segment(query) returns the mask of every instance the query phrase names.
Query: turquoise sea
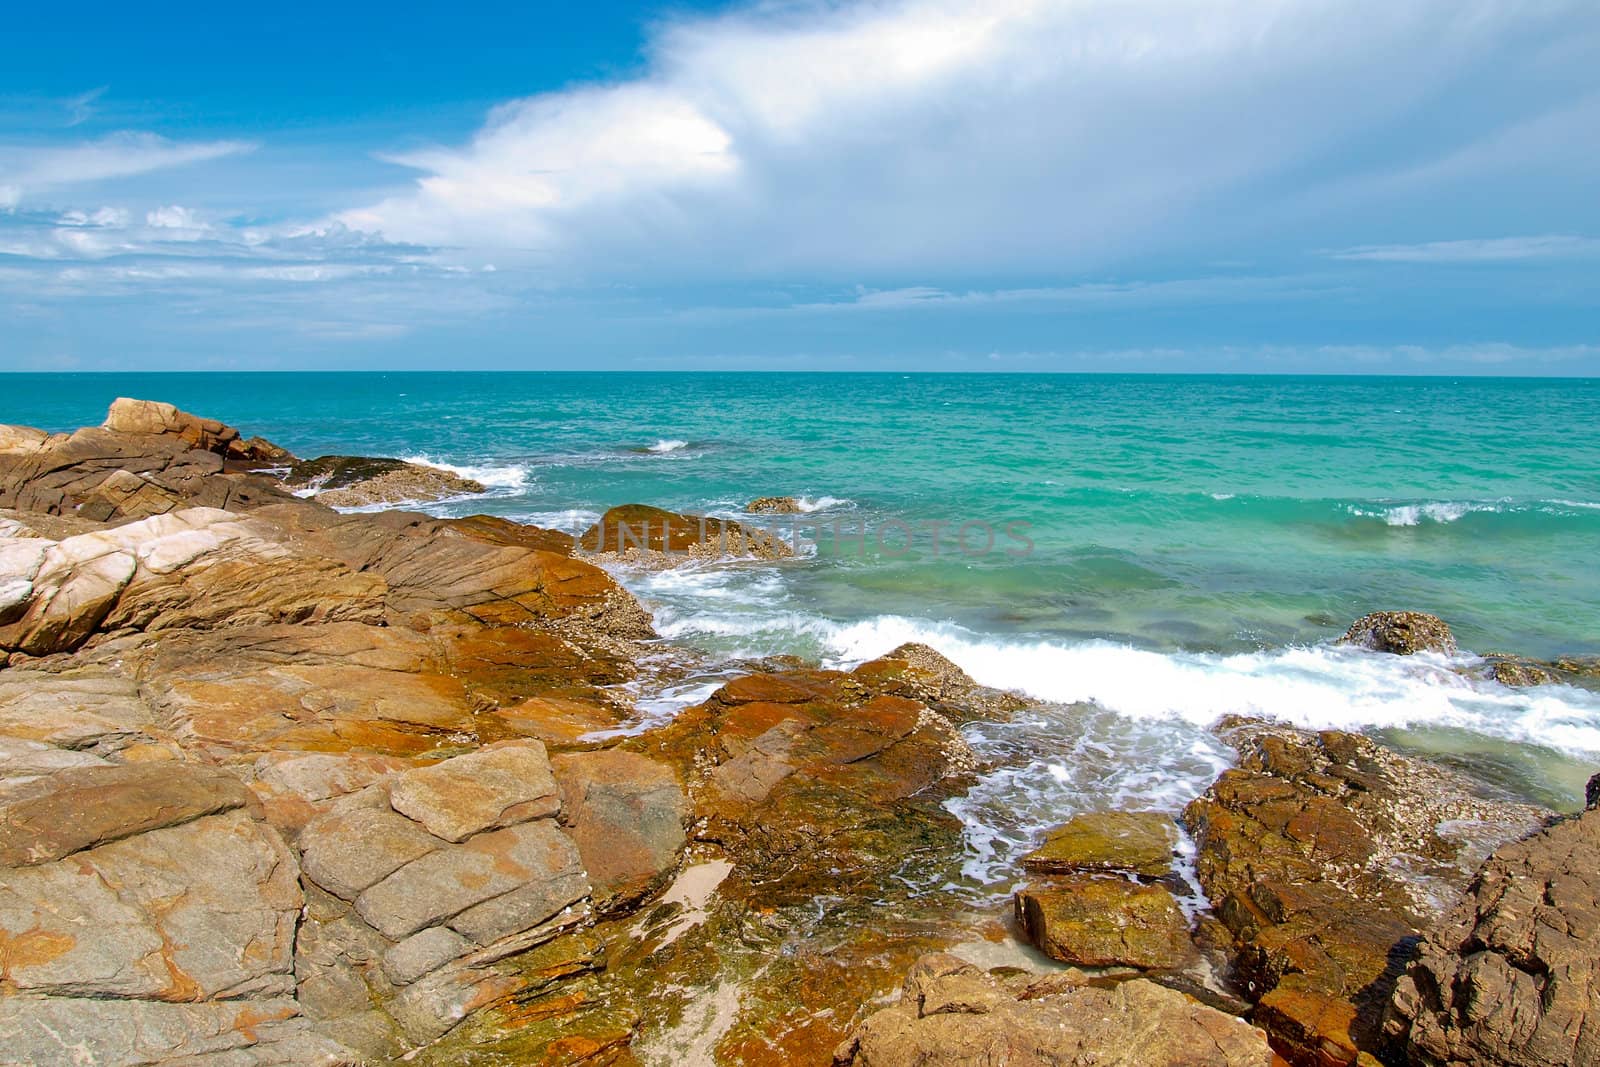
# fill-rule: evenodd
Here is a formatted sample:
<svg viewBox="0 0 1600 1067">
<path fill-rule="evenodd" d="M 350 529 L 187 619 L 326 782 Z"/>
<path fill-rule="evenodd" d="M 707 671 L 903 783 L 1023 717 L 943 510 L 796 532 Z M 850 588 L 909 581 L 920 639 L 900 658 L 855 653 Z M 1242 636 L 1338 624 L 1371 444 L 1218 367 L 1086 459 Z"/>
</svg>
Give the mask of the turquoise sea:
<svg viewBox="0 0 1600 1067">
<path fill-rule="evenodd" d="M 644 502 L 679 510 L 735 515 L 757 495 L 801 496 L 817 547 L 797 561 L 620 575 L 652 608 L 666 638 L 728 656 L 793 652 L 845 664 L 916 638 L 937 646 L 985 682 L 1024 690 L 1042 703 L 1036 721 L 974 740 L 1007 765 L 968 799 L 986 810 L 973 844 L 973 875 L 1036 815 L 1107 801 L 1169 808 L 1192 796 L 1229 757 L 1202 729 L 1226 713 L 1266 714 L 1309 726 L 1377 729 L 1396 742 L 1444 752 L 1518 793 L 1568 805 L 1600 756 L 1600 695 L 1562 686 L 1515 692 L 1453 671 L 1473 660 L 1397 659 L 1330 647 L 1351 620 L 1371 610 L 1405 607 L 1443 615 L 1467 650 L 1546 656 L 1600 650 L 1600 381 L 1327 377 L 815 374 L 328 374 L 7 375 L 0 379 L 0 419 L 58 430 L 99 422 L 115 395 L 161 399 L 263 435 L 297 452 L 394 455 L 461 469 L 491 486 L 491 495 L 431 506 L 440 514 L 482 511 L 577 531 L 615 503 Z M 665 715 L 706 690 L 639 694 L 650 714 Z"/>
</svg>

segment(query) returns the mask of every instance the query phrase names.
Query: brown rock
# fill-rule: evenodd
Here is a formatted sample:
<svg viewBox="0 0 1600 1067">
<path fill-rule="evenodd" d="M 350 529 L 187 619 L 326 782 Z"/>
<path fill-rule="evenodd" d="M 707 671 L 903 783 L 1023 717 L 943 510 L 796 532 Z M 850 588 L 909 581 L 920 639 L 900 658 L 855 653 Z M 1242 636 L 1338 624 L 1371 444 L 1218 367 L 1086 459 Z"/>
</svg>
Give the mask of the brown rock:
<svg viewBox="0 0 1600 1067">
<path fill-rule="evenodd" d="M 1462 900 L 1429 931 L 1416 958 L 1396 987 L 1387 1028 L 1414 1062 L 1533 1067 L 1600 1063 L 1600 812 L 1589 810 L 1498 850 L 1477 874 Z"/>
<path fill-rule="evenodd" d="M 447 497 L 484 493 L 487 489 L 482 484 L 442 469 L 385 457 L 325 456 L 295 463 L 282 478 L 285 484 L 301 490 L 314 490 L 314 499 L 333 507 L 360 507 L 382 504 L 435 501 Z"/>
<path fill-rule="evenodd" d="M 1057 874 L 1100 871 L 1126 871 L 1148 878 L 1158 878 L 1170 872 L 1178 837 L 1177 827 L 1169 816 L 1156 812 L 1099 812 L 1079 815 L 1047 833 L 1044 843 L 1021 859 L 1024 870 L 1037 874 Z"/>
<path fill-rule="evenodd" d="M 1264 1034 L 1242 1020 L 1205 1006 L 1183 994 L 1143 980 L 1121 982 L 1109 988 L 1087 985 L 1059 985 L 1033 995 L 1026 986 L 1010 986 L 951 956 L 924 956 L 908 975 L 900 1002 L 870 1016 L 834 1054 L 838 1067 L 974 1067 L 981 1064 L 1049 1064 L 1061 1067 L 1269 1067 L 1273 1059 Z"/>
<path fill-rule="evenodd" d="M 602 907 L 633 903 L 657 888 L 676 868 L 687 839 L 684 828 L 689 812 L 682 784 L 668 766 L 640 755 L 615 749 L 559 756 L 552 762 L 562 795 L 562 821 L 568 826 L 593 884 L 593 899 Z"/>
<path fill-rule="evenodd" d="M 1225 725 L 1222 735 L 1241 752 L 1241 767 L 1228 771 L 1183 813 L 1198 846 L 1196 869 L 1202 885 L 1234 939 L 1233 965 L 1246 994 L 1268 1007 L 1257 1016 L 1279 1045 L 1306 1063 L 1320 1063 L 1315 1048 L 1344 1049 L 1325 1062 L 1350 1063 L 1355 1052 L 1376 1053 L 1381 1045 L 1380 1021 L 1411 940 L 1446 904 L 1487 849 L 1536 825 L 1544 813 L 1531 807 L 1481 800 L 1471 783 L 1451 772 L 1391 753 L 1365 737 L 1329 731 L 1317 735 L 1245 721 Z M 1281 987 L 1285 992 L 1269 1002 L 1266 996 Z"/>
<path fill-rule="evenodd" d="M 754 499 L 747 504 L 745 510 L 750 513 L 761 514 L 797 514 L 803 511 L 795 497 L 787 496 L 769 496 Z"/>
<path fill-rule="evenodd" d="M 1144 969 L 1177 969 L 1196 957 L 1190 941 L 1187 921 L 1172 894 L 1160 884 L 1139 884 L 1120 878 L 1079 875 L 1059 878 L 1016 892 L 1015 903 L 1017 919 L 1030 941 L 1051 958 L 1083 966 L 1128 966 Z"/>
<path fill-rule="evenodd" d="M 279 463 L 294 459 L 287 451 L 258 437 L 242 441 L 239 431 L 218 421 L 182 412 L 171 404 L 118 397 L 110 407 L 103 429 L 117 433 L 166 436 L 175 438 L 190 448 L 212 453 L 243 463 Z"/>
<path fill-rule="evenodd" d="M 0 794 L 0 865 L 14 867 L 50 862 L 102 844 L 244 806 L 249 796 L 239 779 L 221 769 L 192 765 L 127 764 L 71 768 Z"/>
<path fill-rule="evenodd" d="M 585 552 L 634 559 L 659 564 L 732 556 L 749 556 L 770 560 L 790 558 L 794 555 L 793 547 L 773 534 L 729 520 L 680 514 L 645 505 L 623 505 L 609 510 L 579 538 L 579 545 Z"/>
<path fill-rule="evenodd" d="M 1457 645 L 1449 627 L 1436 616 L 1410 611 L 1382 611 L 1367 615 L 1353 623 L 1339 643 L 1352 644 L 1376 651 L 1408 656 L 1420 652 L 1456 653 Z"/>
</svg>

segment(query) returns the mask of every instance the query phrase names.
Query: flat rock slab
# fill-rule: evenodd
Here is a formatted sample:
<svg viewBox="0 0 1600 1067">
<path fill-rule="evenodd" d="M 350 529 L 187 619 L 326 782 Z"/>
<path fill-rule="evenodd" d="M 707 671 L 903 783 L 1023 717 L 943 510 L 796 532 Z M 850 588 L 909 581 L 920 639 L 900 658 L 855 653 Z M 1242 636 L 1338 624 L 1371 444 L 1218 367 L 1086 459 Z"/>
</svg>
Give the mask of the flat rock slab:
<svg viewBox="0 0 1600 1067">
<path fill-rule="evenodd" d="M 1195 957 L 1186 919 L 1171 893 L 1161 885 L 1142 885 L 1120 878 L 1077 875 L 1058 878 L 1016 893 L 1016 916 L 1031 941 L 1051 958 L 1083 966 L 1130 966 L 1145 969 L 1176 969 Z"/>
<path fill-rule="evenodd" d="M 1059 1067 L 1268 1067 L 1275 1062 L 1264 1033 L 1242 1020 L 1206 1006 L 1181 993 L 1145 980 L 1125 981 L 1108 988 L 1082 984 L 1063 984 L 1029 975 L 1001 980 L 949 955 L 924 956 L 908 973 L 901 1001 L 870 1016 L 835 1052 L 834 1064 L 844 1067 L 965 1067 L 976 1064 L 1050 1064 Z"/>
<path fill-rule="evenodd" d="M 311 822 L 299 836 L 304 874 L 319 886 L 346 900 L 353 900 L 362 892 L 406 864 L 442 847 L 444 843 L 410 820 L 391 811 L 372 808 L 358 808 L 349 811 L 330 813 Z"/>
<path fill-rule="evenodd" d="M 30 782 L 0 799 L 0 866 L 20 866 L 49 862 L 97 845 L 243 806 L 250 796 L 238 778 L 221 769 L 189 764 L 138 763 L 73 768 Z"/>
<path fill-rule="evenodd" d="M 408 771 L 397 776 L 390 784 L 391 805 L 398 811 L 426 827 L 429 832 L 448 841 L 459 842 L 476 833 L 557 813 L 561 801 L 543 744 L 535 740 L 506 742 L 432 766 Z"/>
<path fill-rule="evenodd" d="M 582 868 L 575 844 L 549 819 L 481 834 L 460 845 L 432 852 L 402 867 L 358 896 L 355 906 L 362 919 L 394 941 L 427 927 L 454 917 L 479 904 L 526 887 L 563 881 L 574 867 Z"/>
<path fill-rule="evenodd" d="M 1023 869 L 1033 874 L 1062 874 L 1086 871 L 1125 871 L 1155 879 L 1171 872 L 1174 850 L 1180 837 L 1172 817 L 1156 812 L 1113 812 L 1080 814 L 1049 832 L 1043 844 L 1022 858 Z"/>
</svg>

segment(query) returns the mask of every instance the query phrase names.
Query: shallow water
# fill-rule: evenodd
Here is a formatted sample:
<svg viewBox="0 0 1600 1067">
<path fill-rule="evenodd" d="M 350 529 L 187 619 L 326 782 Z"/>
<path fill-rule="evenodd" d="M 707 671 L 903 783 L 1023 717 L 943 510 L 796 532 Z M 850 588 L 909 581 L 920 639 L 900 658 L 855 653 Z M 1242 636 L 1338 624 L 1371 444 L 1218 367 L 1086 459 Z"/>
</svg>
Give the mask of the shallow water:
<svg viewBox="0 0 1600 1067">
<path fill-rule="evenodd" d="M 803 546 L 801 559 L 619 575 L 653 610 L 663 637 L 727 658 L 790 653 L 844 666 L 916 639 L 938 647 L 983 683 L 1020 690 L 1041 703 L 1011 726 L 970 728 L 971 740 L 1000 767 L 952 807 L 969 825 L 962 879 L 974 888 L 1005 880 L 1007 864 L 1048 825 L 1080 810 L 1117 806 L 1175 811 L 1206 785 L 1230 756 L 1204 729 L 1224 714 L 1264 715 L 1307 726 L 1375 729 L 1411 750 L 1439 752 L 1500 789 L 1570 809 L 1600 756 L 1600 694 L 1558 686 L 1516 691 L 1455 672 L 1473 661 L 1378 656 L 1329 646 L 1352 618 L 1381 607 L 1434 611 L 1452 623 L 1465 649 L 1547 656 L 1600 650 L 1600 382 L 1589 381 L 1099 376 L 456 374 L 6 376 L 0 419 L 60 429 L 98 422 L 117 394 L 163 399 L 269 437 L 301 454 L 389 454 L 440 465 L 485 483 L 488 495 L 433 505 L 438 514 L 486 512 L 577 532 L 610 506 L 631 501 L 732 516 L 756 495 L 798 495 L 807 512 L 765 521 Z M 640 696 L 640 729 L 705 696 L 715 674 Z"/>
</svg>

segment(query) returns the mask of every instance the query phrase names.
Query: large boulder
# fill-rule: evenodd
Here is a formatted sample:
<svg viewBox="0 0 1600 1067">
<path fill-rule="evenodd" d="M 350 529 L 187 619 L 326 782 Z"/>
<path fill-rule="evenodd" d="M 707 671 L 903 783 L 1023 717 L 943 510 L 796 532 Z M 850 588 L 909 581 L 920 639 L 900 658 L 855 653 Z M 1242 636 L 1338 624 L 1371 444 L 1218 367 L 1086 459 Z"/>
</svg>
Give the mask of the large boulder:
<svg viewBox="0 0 1600 1067">
<path fill-rule="evenodd" d="M 1400 655 L 1410 655 L 1422 652 L 1453 654 L 1458 650 L 1455 639 L 1447 624 L 1436 616 L 1414 611 L 1381 611 L 1366 615 L 1352 624 L 1339 642 L 1377 651 Z"/>
<path fill-rule="evenodd" d="M 1264 1033 L 1242 1020 L 1202 1004 L 1181 993 L 1143 980 L 1124 981 L 1107 988 L 1067 976 L 1016 975 L 999 979 L 951 955 L 931 955 L 920 959 L 907 975 L 899 1002 L 872 1015 L 834 1052 L 835 1067 L 977 1067 L 989 1064 L 1049 1064 L 1058 1067 L 1270 1067 L 1273 1058 Z"/>
<path fill-rule="evenodd" d="M 795 555 L 793 546 L 771 532 L 729 520 L 672 512 L 651 506 L 635 504 L 611 508 L 579 538 L 579 546 L 587 553 L 659 566 L 698 560 L 732 557 L 752 557 L 768 560 L 786 559 Z"/>
<path fill-rule="evenodd" d="M 1486 1067 L 1553 1067 L 1600 1064 L 1600 811 L 1590 810 L 1498 850 L 1478 873 L 1459 904 L 1427 933 L 1416 958 L 1396 986 L 1388 1028 L 1414 1064 L 1470 1064 Z"/>
<path fill-rule="evenodd" d="M 1045 875 L 1103 871 L 1127 872 L 1149 878 L 1159 878 L 1171 872 L 1178 843 L 1178 831 L 1173 819 L 1164 813 L 1111 811 L 1081 814 L 1047 832 L 1041 845 L 1023 857 L 1022 864 L 1026 872 Z"/>
<path fill-rule="evenodd" d="M 1253 1018 L 1272 1035 L 1276 1048 L 1298 1064 L 1353 1064 L 1381 1048 L 1380 1023 L 1409 945 L 1445 907 L 1490 849 L 1537 827 L 1548 812 L 1528 806 L 1484 799 L 1472 783 L 1446 770 L 1392 753 L 1364 737 L 1332 731 L 1314 734 L 1247 721 L 1225 725 L 1222 736 L 1240 751 L 1240 766 L 1224 774 L 1184 811 L 1184 821 L 1198 842 L 1197 877 L 1234 941 L 1232 959 L 1237 979 L 1256 1007 Z"/>
<path fill-rule="evenodd" d="M 380 577 L 356 573 L 338 560 L 294 553 L 280 543 L 273 528 L 228 512 L 205 508 L 192 508 L 54 542 L 41 538 L 0 539 L 0 577 L 15 588 L 0 631 L 0 649 L 38 656 L 76 649 L 95 633 L 122 630 L 201 629 L 250 623 L 357 620 L 375 622 L 382 618 L 386 586 Z"/>
<path fill-rule="evenodd" d="M 244 440 L 238 430 L 219 421 L 184 412 L 167 403 L 118 397 L 111 405 L 102 429 L 118 433 L 173 437 L 190 448 L 216 454 L 240 463 L 260 465 L 279 465 L 293 462 L 294 458 L 289 452 L 259 437 Z"/>
</svg>

